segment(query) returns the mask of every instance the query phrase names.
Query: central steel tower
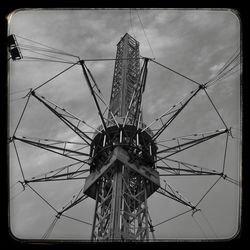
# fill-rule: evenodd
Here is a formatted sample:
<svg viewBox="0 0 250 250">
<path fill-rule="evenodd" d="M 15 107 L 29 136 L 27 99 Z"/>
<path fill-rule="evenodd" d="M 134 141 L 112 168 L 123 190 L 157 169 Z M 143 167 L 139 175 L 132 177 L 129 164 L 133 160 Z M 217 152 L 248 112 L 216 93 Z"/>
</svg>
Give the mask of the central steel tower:
<svg viewBox="0 0 250 250">
<path fill-rule="evenodd" d="M 96 241 L 145 241 L 149 239 L 149 233 L 153 231 L 151 224 L 151 220 L 148 212 L 147 199 L 160 187 L 159 175 L 155 168 L 154 162 L 156 157 L 156 153 L 157 147 L 152 139 L 153 133 L 143 122 L 142 109 L 142 96 L 146 83 L 148 58 L 140 58 L 139 47 L 139 42 L 126 33 L 121 39 L 117 45 L 117 50 L 108 116 L 104 123 L 98 127 L 98 132 L 94 135 L 90 150 L 91 161 L 90 166 L 90 174 L 85 182 L 84 193 L 95 200 L 95 206 L 91 240 Z M 140 68 L 140 59 L 143 59 L 143 64 Z"/>
</svg>

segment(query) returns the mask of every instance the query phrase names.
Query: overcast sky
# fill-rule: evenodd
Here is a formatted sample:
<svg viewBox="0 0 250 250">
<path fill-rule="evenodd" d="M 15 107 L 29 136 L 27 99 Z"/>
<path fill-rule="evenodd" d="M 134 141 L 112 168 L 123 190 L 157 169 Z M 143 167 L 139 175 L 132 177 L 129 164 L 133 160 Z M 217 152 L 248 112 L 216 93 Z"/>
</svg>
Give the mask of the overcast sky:
<svg viewBox="0 0 250 250">
<path fill-rule="evenodd" d="M 11 16 L 9 24 L 9 34 L 15 34 L 20 45 L 35 45 L 24 38 L 33 40 L 78 56 L 82 59 L 91 58 L 115 58 L 117 44 L 126 31 L 140 42 L 140 55 L 147 57 L 155 57 L 157 61 L 203 84 L 214 76 L 240 45 L 240 21 L 232 11 L 198 10 L 147 10 L 138 11 L 152 49 L 149 47 L 136 11 L 124 10 L 19 10 Z M 202 213 L 197 212 L 193 217 L 189 213 L 155 228 L 156 238 L 167 239 L 181 239 L 228 238 L 234 236 L 239 227 L 239 190 L 236 185 L 221 179 L 201 203 L 198 208 L 202 209 Z M 97 111 L 81 70 L 80 66 L 76 66 L 40 89 L 36 92 L 60 105 L 95 127 L 100 124 Z M 144 122 L 148 124 L 197 87 L 195 84 L 149 61 L 149 70 L 147 83 L 143 99 Z M 28 188 L 27 190 L 10 202 L 11 231 L 17 238 L 41 238 L 56 214 L 53 210 Z M 193 133 L 211 131 L 224 127 L 204 92 L 200 92 L 162 135 L 159 139 L 163 140 Z M 49 111 L 32 97 L 15 135 L 75 141 L 80 141 L 75 134 L 66 127 Z M 10 61 L 9 92 L 13 93 L 35 87 L 44 82 L 69 66 L 68 64 L 39 61 L 24 60 Z M 207 90 L 228 127 L 233 127 L 232 133 L 236 137 L 240 138 L 240 76 L 239 71 Z M 178 154 L 173 158 L 218 171 L 222 170 L 226 134 L 217 138 Z M 16 142 L 26 178 L 66 165 L 69 160 L 22 143 Z M 190 201 L 195 204 L 216 180 L 217 177 L 199 177 L 181 176 L 164 179 Z M 63 182 L 34 184 L 33 187 L 59 210 L 83 185 L 82 181 Z M 188 209 L 184 206 L 157 194 L 149 198 L 149 211 L 154 225 Z M 50 238 L 89 239 L 92 227 L 62 217 L 56 225 Z M 108 103 L 110 96 L 114 64 L 113 60 L 103 62 L 86 62 Z M 229 137 L 225 174 L 239 181 L 240 161 L 240 141 Z M 13 134 L 26 100 L 20 99 L 26 92 L 10 94 L 10 136 Z M 70 216 L 92 222 L 93 218 L 94 201 L 89 198 L 68 212 Z M 22 178 L 12 143 L 10 149 L 10 185 Z M 11 191 L 11 197 L 23 189 L 17 185 Z M 41 55 L 22 50 L 23 55 L 42 57 Z M 67 60 L 76 62 L 76 58 L 68 56 Z"/>
</svg>

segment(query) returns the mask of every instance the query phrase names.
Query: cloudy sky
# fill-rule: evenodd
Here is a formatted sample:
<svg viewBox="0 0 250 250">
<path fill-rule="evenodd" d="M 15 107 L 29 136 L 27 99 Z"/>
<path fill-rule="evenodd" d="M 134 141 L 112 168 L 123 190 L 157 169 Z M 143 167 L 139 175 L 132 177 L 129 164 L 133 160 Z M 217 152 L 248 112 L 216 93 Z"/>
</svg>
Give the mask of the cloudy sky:
<svg viewBox="0 0 250 250">
<path fill-rule="evenodd" d="M 147 57 L 154 58 L 159 62 L 203 84 L 213 77 L 240 46 L 240 21 L 232 11 L 198 10 L 140 10 L 139 12 L 127 10 L 41 10 L 20 10 L 12 14 L 9 23 L 9 34 L 15 34 L 18 42 L 22 48 L 23 60 L 9 62 L 9 81 L 10 103 L 9 109 L 10 125 L 10 137 L 13 133 L 27 99 L 19 99 L 26 94 L 29 88 L 35 88 L 69 66 L 64 63 L 43 61 L 44 55 L 38 54 L 37 47 L 44 48 L 41 44 L 45 44 L 56 49 L 78 56 L 82 59 L 101 58 L 115 58 L 117 44 L 126 31 L 140 42 L 140 55 Z M 221 179 L 198 206 L 203 212 L 196 212 L 192 218 L 191 212 L 155 228 L 156 239 L 179 239 L 230 238 L 238 232 L 240 217 L 239 204 L 239 189 L 236 185 Z M 40 89 L 37 92 L 66 109 L 95 127 L 100 124 L 97 111 L 79 65 L 77 65 Z M 225 173 L 234 179 L 239 181 L 240 165 L 240 118 L 240 76 L 238 72 L 219 82 L 207 90 L 228 127 L 232 127 L 234 138 L 229 137 L 228 150 L 225 169 Z M 143 99 L 144 122 L 149 124 L 187 94 L 198 87 L 195 84 L 149 61 L 149 70 L 147 84 Z M 33 192 L 28 188 L 10 202 L 10 212 L 11 230 L 17 238 L 41 238 L 54 218 L 55 212 Z M 201 91 L 162 135 L 159 139 L 170 139 L 174 137 L 225 128 L 204 92 Z M 32 97 L 16 133 L 17 136 L 25 136 L 76 141 L 80 140 L 50 112 Z M 218 171 L 222 171 L 226 134 L 179 154 L 173 158 Z M 28 178 L 73 162 L 64 158 L 16 141 L 25 176 Z M 63 182 L 34 184 L 33 187 L 55 207 L 60 210 L 83 185 L 82 181 Z M 201 177 L 179 176 L 164 179 L 188 199 L 195 204 L 212 185 L 218 177 L 205 176 Z M 157 224 L 188 209 L 184 206 L 155 193 L 148 201 L 153 224 Z M 62 217 L 57 223 L 50 238 L 86 239 L 90 237 L 91 227 Z M 93 74 L 107 102 L 110 98 L 114 61 L 85 62 Z M 69 215 L 92 223 L 94 204 L 93 199 L 89 198 L 68 212 Z M 12 142 L 10 146 L 10 185 L 14 184 L 22 178 Z M 76 57 L 53 54 L 48 54 L 59 58 L 45 57 L 49 59 L 76 62 Z M 10 197 L 19 193 L 23 188 L 18 184 L 11 189 Z M 37 46 L 31 51 L 25 50 L 29 46 Z M 144 34 L 138 14 L 143 24 Z M 41 42 L 37 45 L 31 41 Z M 31 59 L 32 56 L 41 59 Z M 38 52 L 44 54 L 44 50 Z"/>
</svg>

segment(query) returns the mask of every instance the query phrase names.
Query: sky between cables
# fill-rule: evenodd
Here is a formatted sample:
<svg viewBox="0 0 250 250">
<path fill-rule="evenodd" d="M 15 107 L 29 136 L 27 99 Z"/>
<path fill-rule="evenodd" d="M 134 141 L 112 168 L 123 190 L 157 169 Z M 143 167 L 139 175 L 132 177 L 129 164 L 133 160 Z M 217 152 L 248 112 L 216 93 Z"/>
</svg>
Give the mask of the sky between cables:
<svg viewBox="0 0 250 250">
<path fill-rule="evenodd" d="M 15 13 L 10 24 L 10 32 L 16 34 L 21 47 L 27 56 L 26 61 L 10 62 L 10 89 L 11 97 L 22 98 L 30 89 L 34 89 L 80 59 L 102 58 L 115 59 L 116 44 L 126 31 L 133 34 L 140 43 L 141 55 L 152 58 L 152 52 L 147 41 L 149 41 L 157 62 L 201 84 L 207 83 L 207 91 L 228 127 L 234 126 L 240 129 L 239 116 L 239 62 L 239 27 L 237 17 L 230 12 L 204 11 L 156 10 L 137 10 L 55 11 L 55 15 L 48 11 L 23 11 Z M 173 105 L 177 104 L 199 86 L 150 60 L 148 79 L 143 101 L 144 121 L 149 125 L 168 110 L 173 111 Z M 36 91 L 37 93 L 54 102 L 85 121 L 93 127 L 97 127 L 100 123 L 87 86 L 84 82 L 79 65 L 76 65 Z M 201 208 L 218 237 L 230 237 L 237 227 L 238 209 L 238 189 L 221 178 L 200 203 Z M 201 133 L 225 128 L 221 120 L 216 113 L 204 90 L 200 90 L 197 95 L 162 135 L 160 140 L 169 140 L 173 138 Z M 55 217 L 45 204 L 26 191 L 15 198 L 11 206 L 13 213 L 13 230 L 20 237 L 38 238 L 44 234 Z M 73 133 L 68 130 L 32 98 L 17 131 L 17 135 L 79 142 Z M 181 153 L 179 158 L 175 157 L 168 162 L 160 162 L 166 168 L 170 163 L 181 164 L 187 174 L 187 163 L 218 171 L 222 170 L 226 133 L 221 140 L 211 140 L 197 149 Z M 71 164 L 54 155 L 17 143 L 18 152 L 27 178 Z M 164 177 L 169 185 L 180 191 L 188 200 L 198 202 L 206 192 L 218 180 L 214 175 L 206 184 L 204 175 L 199 178 L 181 177 Z M 188 213 L 168 223 L 161 224 L 155 233 L 158 238 L 199 238 L 204 236 Z M 153 226 L 185 212 L 183 207 L 173 201 L 162 198 L 160 193 L 149 199 L 150 214 Z M 112 80 L 114 61 L 102 61 L 86 62 L 87 67 L 91 70 L 106 101 L 109 99 Z M 59 211 L 65 199 L 69 200 L 73 193 L 78 192 L 82 187 L 82 181 L 77 184 L 70 184 L 62 196 L 63 184 L 48 183 L 47 188 L 40 183 L 33 184 L 44 195 L 49 194 L 47 198 Z M 89 227 L 59 220 L 49 237 L 64 237 L 88 238 Z M 239 180 L 239 144 L 229 136 L 227 159 L 224 173 L 234 180 Z M 88 199 L 68 213 L 73 217 L 84 221 L 92 216 L 93 201 Z M 26 100 L 21 99 L 10 104 L 11 124 L 11 131 L 14 131 Z M 20 171 L 14 150 L 10 149 L 12 153 L 11 184 L 20 179 Z M 195 218 L 208 236 L 215 237 L 206 220 L 199 220 L 198 214 Z M 41 206 L 40 216 L 34 212 Z M 28 88 L 26 93 L 14 93 Z M 41 43 L 36 45 L 25 38 Z M 157 121 L 151 129 L 158 129 Z M 222 196 L 228 206 L 223 207 Z M 189 223 L 194 223 L 193 228 L 189 228 Z M 41 223 L 40 229 L 34 225 Z M 221 217 L 224 223 L 218 222 Z M 46 216 L 46 222 L 41 220 Z M 167 149 L 163 146 L 160 150 Z"/>
</svg>

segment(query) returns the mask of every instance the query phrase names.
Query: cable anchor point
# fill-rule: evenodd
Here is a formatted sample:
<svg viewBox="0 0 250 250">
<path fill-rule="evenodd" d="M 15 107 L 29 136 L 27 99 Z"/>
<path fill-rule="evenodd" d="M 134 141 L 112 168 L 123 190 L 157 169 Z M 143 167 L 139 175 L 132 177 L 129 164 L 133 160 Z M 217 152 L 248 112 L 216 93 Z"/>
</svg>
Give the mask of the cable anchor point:
<svg viewBox="0 0 250 250">
<path fill-rule="evenodd" d="M 226 174 L 222 173 L 221 172 L 221 176 L 224 180 L 225 179 L 228 177 Z"/>
<path fill-rule="evenodd" d="M 80 65 L 83 66 L 84 66 L 84 60 L 82 59 L 80 60 L 79 61 Z"/>
<path fill-rule="evenodd" d="M 155 231 L 154 227 L 151 222 L 148 221 L 150 232 L 154 232 Z"/>
<path fill-rule="evenodd" d="M 18 181 L 18 184 L 19 182 L 22 186 L 23 188 L 23 192 L 25 190 L 27 183 L 27 181 L 25 180 L 23 181 Z"/>
<path fill-rule="evenodd" d="M 232 134 L 232 128 L 231 126 L 228 130 L 228 134 L 233 138 L 234 138 Z"/>
<path fill-rule="evenodd" d="M 202 89 L 204 90 L 208 87 L 204 84 L 199 84 L 199 89 Z"/>
<path fill-rule="evenodd" d="M 60 218 L 62 214 L 62 210 L 61 212 L 59 212 L 54 216 L 58 219 L 60 219 Z"/>
<path fill-rule="evenodd" d="M 31 88 L 30 88 L 28 93 L 24 96 L 21 98 L 24 99 L 34 93 L 33 89 Z"/>
<path fill-rule="evenodd" d="M 198 209 L 195 207 L 192 208 L 193 212 L 192 210 L 192 215 L 193 217 L 195 213 L 199 211 L 201 211 L 201 209 Z"/>
</svg>

